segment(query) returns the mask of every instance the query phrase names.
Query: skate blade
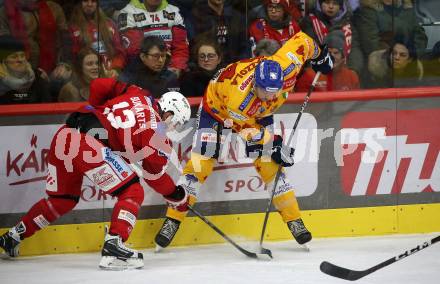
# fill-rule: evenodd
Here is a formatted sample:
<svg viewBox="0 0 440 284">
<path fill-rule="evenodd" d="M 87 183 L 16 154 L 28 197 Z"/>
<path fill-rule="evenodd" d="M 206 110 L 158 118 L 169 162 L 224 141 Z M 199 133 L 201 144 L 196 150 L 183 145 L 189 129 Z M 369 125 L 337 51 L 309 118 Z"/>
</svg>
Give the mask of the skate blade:
<svg viewBox="0 0 440 284">
<path fill-rule="evenodd" d="M 1 253 L 0 254 L 0 259 L 5 260 L 9 260 L 13 258 L 7 254 L 3 252 Z"/>
<path fill-rule="evenodd" d="M 0 259 L 3 260 L 12 260 L 16 259 L 19 255 L 18 252 L 15 256 L 11 256 L 5 252 L 1 252 L 3 253 L 0 253 Z"/>
<path fill-rule="evenodd" d="M 307 252 L 310 252 L 310 249 L 308 245 L 307 244 L 304 244 L 300 245 L 303 250 Z"/>
<path fill-rule="evenodd" d="M 157 253 L 159 253 L 164 250 L 164 248 L 157 244 L 156 245 L 154 252 Z"/>
<path fill-rule="evenodd" d="M 143 259 L 137 258 L 130 258 L 126 260 L 122 260 L 117 258 L 113 256 L 103 256 L 99 264 L 99 268 L 106 270 L 120 271 L 123 270 L 140 269 L 144 266 Z"/>
</svg>

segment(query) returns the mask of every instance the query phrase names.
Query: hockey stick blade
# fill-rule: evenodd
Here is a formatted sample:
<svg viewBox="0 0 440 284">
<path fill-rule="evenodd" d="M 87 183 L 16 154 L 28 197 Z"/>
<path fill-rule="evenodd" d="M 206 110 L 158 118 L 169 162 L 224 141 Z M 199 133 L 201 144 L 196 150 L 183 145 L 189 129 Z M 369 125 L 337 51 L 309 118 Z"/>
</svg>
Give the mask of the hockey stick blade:
<svg viewBox="0 0 440 284">
<path fill-rule="evenodd" d="M 335 277 L 351 281 L 354 281 L 359 279 L 369 274 L 369 272 L 367 271 L 358 271 L 352 270 L 335 265 L 326 261 L 323 261 L 320 266 L 320 270 L 324 273 L 329 275 Z"/>
<path fill-rule="evenodd" d="M 264 256 L 264 257 L 268 256 L 272 259 L 272 254 L 270 250 L 261 248 L 261 253 L 259 253 L 251 252 L 243 248 L 236 243 L 224 233 L 216 226 L 210 221 L 191 206 L 188 206 L 189 210 L 198 217 L 215 231 L 227 241 L 231 244 L 237 249 L 245 255 L 251 258 L 259 258 L 259 256 Z"/>
<path fill-rule="evenodd" d="M 338 266 L 327 261 L 323 261 L 320 266 L 320 270 L 324 273 L 329 275 L 335 277 L 342 279 L 351 281 L 355 281 L 376 271 L 398 261 L 411 255 L 426 248 L 435 243 L 440 241 L 440 235 L 412 249 L 408 250 L 401 254 L 378 264 L 368 269 L 360 271 L 356 270 L 353 270 Z"/>
</svg>

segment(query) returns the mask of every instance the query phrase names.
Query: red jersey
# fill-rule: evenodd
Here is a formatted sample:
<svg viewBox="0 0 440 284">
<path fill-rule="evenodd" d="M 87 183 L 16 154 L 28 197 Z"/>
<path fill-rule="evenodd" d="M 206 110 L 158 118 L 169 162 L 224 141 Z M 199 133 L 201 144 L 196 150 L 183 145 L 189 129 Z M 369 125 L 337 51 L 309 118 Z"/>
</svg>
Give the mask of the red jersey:
<svg viewBox="0 0 440 284">
<path fill-rule="evenodd" d="M 148 12 L 145 7 L 133 5 L 133 3 L 128 3 L 120 12 L 118 16 L 118 26 L 121 33 L 123 43 L 129 57 L 134 57 L 138 56 L 143 39 L 148 36 L 157 36 L 164 40 L 171 55 L 169 67 L 183 70 L 187 67 L 187 63 L 189 59 L 189 47 L 187 37 L 187 31 L 185 27 L 183 19 L 178 8 L 170 4 L 160 8 L 154 12 Z"/>
<path fill-rule="evenodd" d="M 150 94 L 145 90 L 133 85 L 128 85 L 118 82 L 111 78 L 98 78 L 91 82 L 89 102 L 94 107 L 94 111 L 101 123 L 108 133 L 108 142 L 111 149 L 115 151 L 120 151 L 122 156 L 128 160 L 131 164 L 137 163 L 142 165 L 143 177 L 146 183 L 156 191 L 164 195 L 170 194 L 174 191 L 175 185 L 173 181 L 165 171 L 172 151 L 171 144 L 166 135 L 166 127 L 164 122 L 162 122 L 152 98 Z"/>
</svg>

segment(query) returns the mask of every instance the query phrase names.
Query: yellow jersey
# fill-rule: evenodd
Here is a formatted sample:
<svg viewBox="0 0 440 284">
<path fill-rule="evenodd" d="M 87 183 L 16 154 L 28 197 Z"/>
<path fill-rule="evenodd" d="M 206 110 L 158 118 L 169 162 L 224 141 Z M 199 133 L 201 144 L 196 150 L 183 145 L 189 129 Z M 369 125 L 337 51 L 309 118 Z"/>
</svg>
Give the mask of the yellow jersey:
<svg viewBox="0 0 440 284">
<path fill-rule="evenodd" d="M 243 60 L 230 64 L 218 72 L 210 82 L 205 92 L 202 103 L 204 110 L 225 126 L 240 134 L 244 138 L 248 141 L 265 144 L 271 139 L 270 133 L 260 121 L 264 118 L 272 116 L 276 111 L 286 100 L 289 92 L 294 87 L 297 77 L 303 65 L 308 59 L 315 58 L 319 55 L 320 51 L 319 47 L 312 38 L 300 31 L 290 39 L 272 56 L 264 56 Z M 274 100 L 262 101 L 253 93 L 254 79 L 254 71 L 259 62 L 266 59 L 272 60 L 280 63 L 284 76 L 284 83 L 282 89 L 282 95 L 277 96 Z"/>
</svg>

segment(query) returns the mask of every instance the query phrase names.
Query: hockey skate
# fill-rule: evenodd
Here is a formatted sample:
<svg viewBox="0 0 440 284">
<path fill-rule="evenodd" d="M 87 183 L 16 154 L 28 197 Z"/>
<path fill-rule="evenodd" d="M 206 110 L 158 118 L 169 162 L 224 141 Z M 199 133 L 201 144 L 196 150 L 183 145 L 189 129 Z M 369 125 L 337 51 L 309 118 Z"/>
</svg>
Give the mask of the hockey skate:
<svg viewBox="0 0 440 284">
<path fill-rule="evenodd" d="M 301 218 L 297 219 L 289 222 L 287 222 L 288 227 L 296 241 L 301 245 L 308 251 L 309 251 L 309 249 L 306 244 L 307 242 L 311 241 L 312 237 L 311 233 L 308 231 L 303 222 Z"/>
<path fill-rule="evenodd" d="M 107 233 L 105 237 L 104 244 L 102 251 L 102 257 L 99 266 L 101 269 L 108 270 L 115 270 L 138 269 L 144 267 L 143 258 L 143 254 L 127 247 L 123 244 L 121 237 L 116 235 L 111 235 Z"/>
<path fill-rule="evenodd" d="M 0 246 L 5 252 L 9 257 L 17 257 L 19 254 L 19 245 L 21 241 L 20 234 L 20 232 L 24 232 L 25 230 L 24 225 L 21 221 L 18 225 L 12 228 L 7 232 L 1 236 L 0 237 Z"/>
<path fill-rule="evenodd" d="M 179 228 L 180 224 L 180 221 L 170 218 L 167 217 L 164 222 L 160 230 L 157 234 L 155 238 L 156 248 L 156 252 L 158 252 L 162 249 L 167 247 L 170 244 Z"/>
</svg>

